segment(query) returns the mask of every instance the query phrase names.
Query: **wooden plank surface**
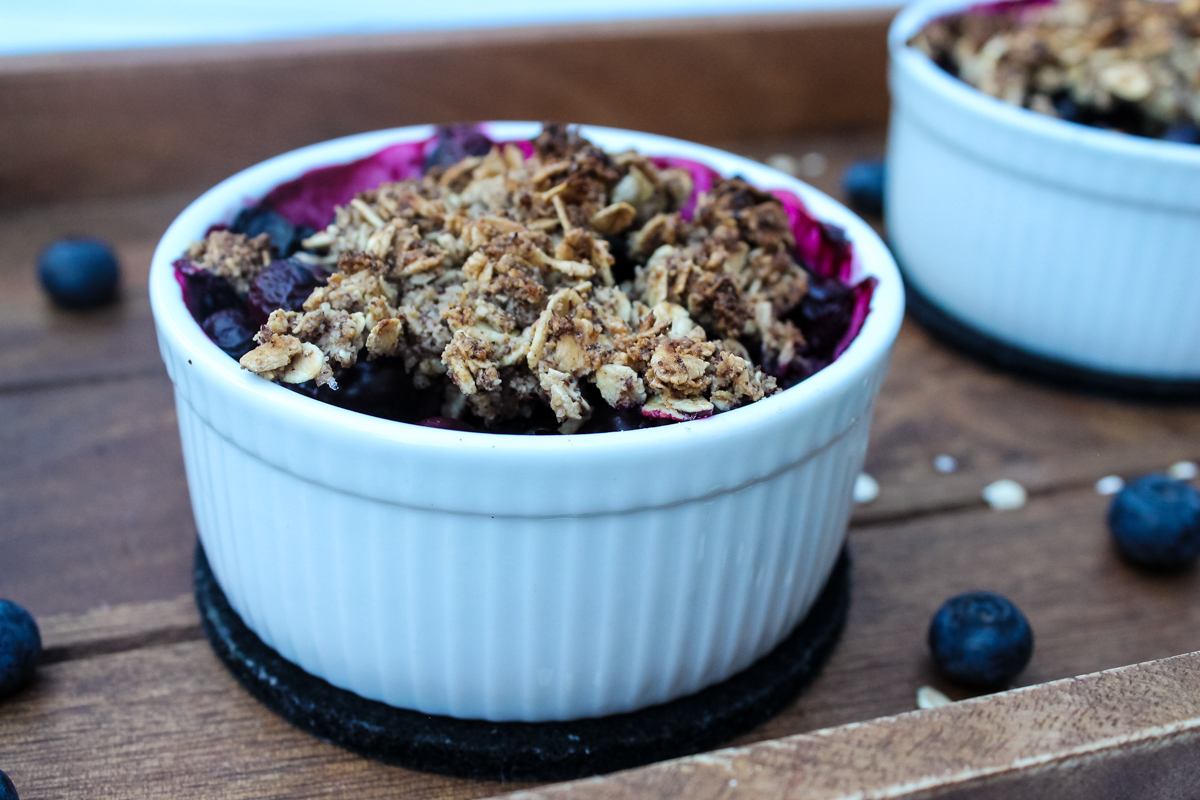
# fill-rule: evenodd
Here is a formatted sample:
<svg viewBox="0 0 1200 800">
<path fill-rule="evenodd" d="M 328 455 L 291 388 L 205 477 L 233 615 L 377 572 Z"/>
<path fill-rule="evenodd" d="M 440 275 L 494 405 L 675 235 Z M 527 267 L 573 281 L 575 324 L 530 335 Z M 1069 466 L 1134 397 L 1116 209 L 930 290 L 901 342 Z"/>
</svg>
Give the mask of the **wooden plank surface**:
<svg viewBox="0 0 1200 800">
<path fill-rule="evenodd" d="M 39 682 L 0 706 L 0 766 L 16 779 L 24 797 L 316 797 L 320 796 L 468 798 L 494 794 L 508 787 L 427 776 L 364 761 L 288 727 L 239 690 L 202 641 L 189 596 L 193 535 L 169 383 L 159 364 L 144 286 L 150 253 L 161 231 L 190 197 L 178 194 L 142 199 L 82 202 L 0 212 L 0 342 L 0 555 L 0 595 L 22 601 L 41 619 L 48 649 Z M 867 467 L 883 486 L 878 500 L 857 510 L 850 536 L 854 556 L 854 601 L 847 630 L 826 671 L 796 704 L 735 743 L 744 745 L 909 711 L 918 686 L 931 683 L 961 699 L 932 673 L 923 632 L 933 610 L 950 594 L 979 587 L 1001 591 L 1023 606 L 1037 633 L 1036 655 L 1020 682 L 1036 683 L 1200 649 L 1200 579 L 1195 571 L 1157 578 L 1129 569 L 1114 555 L 1102 523 L 1106 501 L 1089 487 L 1105 473 L 1137 474 L 1200 455 L 1200 407 L 1145 405 L 1070 394 L 1030 384 L 966 361 L 906 323 L 877 409 Z M 833 772 L 805 770 L 803 764 L 860 754 L 888 729 L 935 737 L 909 740 L 908 757 L 851 763 L 865 781 L 949 769 L 936 758 L 937 730 L 975 732 L 991 718 L 962 708 L 830 732 L 736 756 L 734 768 L 764 766 L 763 791 L 798 796 L 819 784 L 779 783 L 783 774 L 833 782 Z M 74 232 L 104 235 L 116 243 L 125 264 L 125 296 L 117 308 L 83 315 L 55 311 L 44 302 L 32 277 L 32 260 L 49 239 Z M 823 155 L 826 171 L 806 177 L 836 196 L 837 175 L 849 160 L 881 151 L 878 131 L 843 137 L 812 136 L 736 145 L 754 157 Z M 604 797 L 698 790 L 671 765 L 612 779 Z M 979 490 L 996 477 L 1016 477 L 1032 490 L 1031 502 L 1018 512 L 994 512 L 983 507 Z M 1126 766 L 1130 774 L 1150 774 L 1192 741 L 1188 726 L 1130 749 L 1148 758 Z M 959 790 L 987 798 L 998 780 L 1024 780 L 1029 771 L 1005 772 L 1004 760 L 1025 757 L 998 745 L 990 751 L 999 772 L 966 775 Z M 1055 767 L 1094 782 L 1111 767 L 1079 767 L 1095 750 L 1096 737 L 1060 748 Z M 687 762 L 710 790 L 720 759 Z M 933 457 L 945 453 L 957 457 L 961 470 L 944 476 L 933 469 Z M 1035 736 L 1021 745 L 1046 750 Z"/>
<path fill-rule="evenodd" d="M 823 673 L 806 693 L 777 717 L 734 743 L 747 744 L 913 710 L 918 686 L 934 683 L 956 697 L 964 695 L 939 681 L 929 665 L 923 636 L 931 613 L 947 595 L 982 587 L 1006 593 L 1026 611 L 1037 634 L 1034 658 L 1019 683 L 1038 683 L 1200 648 L 1200 574 L 1194 571 L 1169 577 L 1151 576 L 1126 566 L 1111 549 L 1103 523 L 1104 499 L 1087 490 L 1036 499 L 1020 511 L 970 510 L 851 530 L 854 598 L 845 635 Z M 0 705 L 0 762 L 25 788 L 22 797 L 84 797 L 91 787 L 102 786 L 110 798 L 160 797 L 219 786 L 223 797 L 318 797 L 333 793 L 362 798 L 407 797 L 469 798 L 495 793 L 503 787 L 425 775 L 356 758 L 286 725 L 237 687 L 203 641 L 166 642 L 148 635 L 144 647 L 108 654 L 82 651 L 42 669 L 40 682 Z M 117 640 L 194 625 L 194 613 L 186 598 L 47 620 L 47 642 L 78 641 L 88 624 Z M 886 767 L 932 769 L 938 758 L 906 762 L 902 755 L 930 755 L 915 745 L 879 759 L 874 768 L 893 779 Z M 987 712 L 959 724 L 980 735 L 986 722 L 997 727 L 989 754 L 1008 759 L 1006 728 Z M 638 778 L 637 792 L 688 795 L 692 789 L 671 776 Z M 842 732 L 829 734 L 843 743 L 841 751 L 819 751 L 834 767 L 873 740 Z M 1136 728 L 1144 724 L 1140 706 L 1127 714 L 1113 714 L 1113 724 Z M 72 768 L 54 769 L 61 750 L 46 743 L 71 742 Z M 838 770 L 800 770 L 805 779 L 827 779 Z M 1076 718 L 1070 723 L 1086 741 L 1093 731 Z M 796 759 L 766 763 L 774 770 L 793 769 Z M 942 724 L 917 728 L 933 737 Z M 1021 713 L 1032 713 L 1046 704 L 1038 701 Z M 965 769 L 967 749 L 954 756 Z"/>
<path fill-rule="evenodd" d="M 0 301 L 0 439 L 0 508 L 8 522 L 0 527 L 0 594 L 18 597 L 38 614 L 81 612 L 99 605 L 173 598 L 189 589 L 188 561 L 194 529 L 185 490 L 169 385 L 160 364 L 144 287 L 149 258 L 159 234 L 191 197 L 178 194 L 146 199 L 83 202 L 0 213 L 0 277 L 5 288 Z M 888 381 L 877 407 L 867 468 L 882 484 L 881 498 L 856 512 L 856 522 L 875 523 L 981 504 L 980 489 L 998 477 L 1015 477 L 1042 493 L 1085 486 L 1109 472 L 1130 475 L 1161 468 L 1178 459 L 1200 457 L 1200 412 L 1196 408 L 1143 406 L 1069 394 L 1032 385 L 974 364 L 936 344 L 915 326 L 904 326 Z M 36 254 L 53 238 L 70 233 L 101 235 L 115 241 L 125 266 L 125 297 L 117 308 L 83 314 L 56 311 L 43 299 L 32 274 Z M 826 169 L 810 181 L 837 196 L 840 171 L 850 160 L 881 152 L 884 137 L 878 131 L 843 137 L 813 136 L 733 146 L 751 156 L 822 154 Z M 958 457 L 962 470 L 949 476 L 934 472 L 932 459 L 943 452 Z M 37 566 L 51 562 L 69 580 L 45 582 Z"/>
<path fill-rule="evenodd" d="M 940 708 L 678 760 L 615 775 L 505 795 L 510 800 L 549 800 L 561 797 L 612 800 L 672 797 L 690 798 L 769 797 L 785 800 L 848 800 L 854 798 L 997 800 L 1016 798 L 1054 798 L 1058 800 L 1124 800 L 1128 798 L 1192 798 L 1200 781 L 1200 762 L 1194 757 L 1200 742 L 1200 654 L 1191 654 Z"/>
<path fill-rule="evenodd" d="M 885 29 L 895 9 L 749 16 L 337 38 L 233 46 L 0 58 L 0 208 L 53 200 L 201 188 L 273 154 L 336 136 L 397 125 L 487 119 L 551 119 L 634 128 L 712 142 L 883 124 L 887 116 Z"/>
</svg>

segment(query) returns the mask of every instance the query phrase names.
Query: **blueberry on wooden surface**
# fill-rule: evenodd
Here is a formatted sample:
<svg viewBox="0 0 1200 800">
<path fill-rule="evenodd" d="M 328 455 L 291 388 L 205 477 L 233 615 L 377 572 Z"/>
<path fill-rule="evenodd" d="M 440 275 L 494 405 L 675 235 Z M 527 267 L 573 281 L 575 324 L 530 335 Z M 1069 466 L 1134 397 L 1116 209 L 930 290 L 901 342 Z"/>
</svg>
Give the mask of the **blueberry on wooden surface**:
<svg viewBox="0 0 1200 800">
<path fill-rule="evenodd" d="M 44 289 L 55 303 L 65 308 L 86 308 L 100 306 L 116 299 L 119 282 L 119 265 L 113 250 L 106 242 L 90 238 L 56 240 L 42 252 L 37 263 L 38 278 Z"/>
<path fill-rule="evenodd" d="M 286 257 L 299 248 L 302 235 L 295 225 L 275 212 L 261 206 L 259 207 L 243 209 L 230 226 L 230 230 L 236 233 L 242 233 L 252 238 L 264 233 L 268 234 L 274 248 L 279 256 Z"/>
<path fill-rule="evenodd" d="M 23 607 L 8 600 L 0 599 L 0 699 L 18 688 L 33 676 L 41 650 L 40 634 L 35 620 Z"/>
<path fill-rule="evenodd" d="M 854 162 L 843 173 L 842 186 L 852 208 L 859 213 L 877 216 L 883 215 L 884 191 L 886 180 L 886 164 L 881 158 Z"/>
<path fill-rule="evenodd" d="M 1121 553 L 1135 564 L 1153 569 L 1176 569 L 1192 563 L 1200 554 L 1200 493 L 1192 485 L 1163 474 L 1151 474 L 1129 483 L 1114 498 L 1108 511 L 1108 526 Z"/>
<path fill-rule="evenodd" d="M 962 685 L 982 689 L 1002 688 L 1010 683 L 1029 662 L 1033 649 L 1033 632 L 1024 614 L 1006 598 L 993 592 L 973 592 L 954 597 L 946 601 L 934 616 L 929 627 L 928 641 L 935 665 L 944 676 Z"/>
<path fill-rule="evenodd" d="M 19 800 L 17 792 L 14 785 L 9 777 L 2 771 L 0 771 L 0 800 Z"/>
</svg>

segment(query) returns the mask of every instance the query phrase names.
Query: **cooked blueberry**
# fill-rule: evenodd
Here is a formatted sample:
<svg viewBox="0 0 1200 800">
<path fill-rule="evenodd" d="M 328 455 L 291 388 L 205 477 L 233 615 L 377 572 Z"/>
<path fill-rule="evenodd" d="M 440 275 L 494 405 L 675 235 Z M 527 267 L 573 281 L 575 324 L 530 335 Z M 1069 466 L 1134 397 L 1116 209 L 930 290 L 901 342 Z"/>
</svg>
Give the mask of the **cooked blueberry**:
<svg viewBox="0 0 1200 800">
<path fill-rule="evenodd" d="M 252 281 L 248 294 L 247 303 L 251 320 L 260 324 L 265 323 L 271 312 L 279 308 L 295 311 L 300 310 L 304 302 L 319 283 L 312 272 L 302 265 L 291 260 L 286 259 L 273 262 Z"/>
<path fill-rule="evenodd" d="M 855 305 L 855 296 L 852 288 L 839 280 L 810 274 L 808 292 L 797 307 L 787 317 L 801 330 L 807 343 L 805 356 L 822 361 L 832 360 L 833 352 L 849 328 Z"/>
<path fill-rule="evenodd" d="M 230 308 L 217 311 L 204 320 L 202 328 L 212 341 L 228 354 L 238 359 L 254 347 L 253 337 L 257 330 L 257 326 L 250 322 L 245 312 L 239 308 Z"/>
<path fill-rule="evenodd" d="M 1028 664 L 1033 650 L 1033 632 L 1025 616 L 1013 603 L 1001 595 L 990 592 L 974 592 L 954 597 L 946 601 L 932 619 L 928 634 L 928 642 L 935 666 L 948 678 L 963 685 L 983 689 L 1001 688 L 1009 684 Z"/>
<path fill-rule="evenodd" d="M 474 125 L 449 125 L 438 127 L 436 144 L 426 157 L 426 170 L 436 166 L 445 167 L 452 166 L 468 156 L 485 156 L 491 149 L 493 142 Z"/>
<path fill-rule="evenodd" d="M 1075 122 L 1080 120 L 1081 115 L 1079 106 L 1073 98 L 1067 93 L 1061 93 L 1053 98 L 1052 102 L 1056 115 L 1063 120 Z"/>
<path fill-rule="evenodd" d="M 854 162 L 843 173 L 842 186 L 852 208 L 861 213 L 876 216 L 883 215 L 884 192 L 886 179 L 886 164 L 881 158 Z"/>
<path fill-rule="evenodd" d="M 0 770 L 0 800 L 19 800 L 17 792 L 14 785 L 8 775 Z"/>
<path fill-rule="evenodd" d="M 33 676 L 41 650 L 41 640 L 37 624 L 27 610 L 12 601 L 0 599 L 0 697 L 7 695 L 25 683 Z"/>
<path fill-rule="evenodd" d="M 1169 141 L 1188 144 L 1195 144 L 1200 143 L 1200 127 L 1187 121 L 1170 125 L 1160 138 Z"/>
<path fill-rule="evenodd" d="M 1128 483 L 1114 498 L 1108 511 L 1108 526 L 1121 553 L 1134 564 L 1154 569 L 1175 569 L 1191 564 L 1200 554 L 1200 493 L 1191 485 L 1163 474 L 1152 474 Z"/>
<path fill-rule="evenodd" d="M 468 432 L 478 432 L 475 427 L 465 422 L 451 417 L 439 416 L 424 419 L 416 423 L 417 425 L 434 428 L 457 431 Z"/>
<path fill-rule="evenodd" d="M 214 274 L 185 259 L 179 259 L 173 263 L 177 280 L 182 285 L 184 301 L 194 319 L 201 323 L 212 314 L 223 309 L 232 308 L 245 308 L 244 302 L 226 278 Z"/>
<path fill-rule="evenodd" d="M 38 276 L 42 286 L 56 304 L 70 308 L 85 308 L 103 305 L 116 299 L 119 282 L 119 265 L 111 246 L 96 238 L 60 239 L 41 252 L 37 266 Z"/>
<path fill-rule="evenodd" d="M 229 229 L 236 233 L 242 233 L 252 238 L 266 232 L 269 235 L 273 246 L 279 256 L 286 257 L 296 250 L 299 246 L 301 235 L 296 226 L 275 212 L 262 207 L 242 209 L 235 219 Z"/>
</svg>

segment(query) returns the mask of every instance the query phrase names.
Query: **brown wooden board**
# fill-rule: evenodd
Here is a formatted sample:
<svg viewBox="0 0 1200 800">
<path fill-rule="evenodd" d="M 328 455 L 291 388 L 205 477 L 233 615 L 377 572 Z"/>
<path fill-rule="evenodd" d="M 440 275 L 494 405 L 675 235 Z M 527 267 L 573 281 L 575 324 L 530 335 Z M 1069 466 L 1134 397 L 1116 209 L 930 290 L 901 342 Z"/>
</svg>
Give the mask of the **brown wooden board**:
<svg viewBox="0 0 1200 800">
<path fill-rule="evenodd" d="M 819 680 L 783 714 L 738 741 L 750 743 L 913 710 L 918 686 L 932 683 L 961 698 L 931 672 L 923 637 L 931 612 L 949 594 L 981 587 L 1005 592 L 1025 609 L 1038 636 L 1034 658 L 1019 683 L 1038 683 L 1200 648 L 1200 574 L 1194 571 L 1164 579 L 1129 568 L 1113 553 L 1103 526 L 1104 499 L 1085 489 L 1035 500 L 1019 511 L 970 510 L 851 530 L 855 594 L 845 636 Z M 494 793 L 503 787 L 423 775 L 359 759 L 301 733 L 270 714 L 238 687 L 194 632 L 195 612 L 181 599 L 47 619 L 47 641 L 53 649 L 86 637 L 91 646 L 43 668 L 38 683 L 0 705 L 0 764 L 23 788 L 23 797 L 83 797 L 101 790 L 110 798 L 178 796 L 185 792 L 230 797 L 474 797 Z M 1155 671 L 1157 683 L 1082 690 L 1045 694 L 997 710 L 963 705 L 963 717 L 924 714 L 929 723 L 908 721 L 832 731 L 815 739 L 748 750 L 747 758 L 705 757 L 694 761 L 698 783 L 668 766 L 618 779 L 597 796 L 717 795 L 719 787 L 708 771 L 754 785 L 757 764 L 801 798 L 800 786 L 849 788 L 847 769 L 866 769 L 858 788 L 889 784 L 915 769 L 921 778 L 979 779 L 1023 757 L 1110 748 L 1114 736 L 1154 737 L 1154 726 L 1184 733 L 1176 722 L 1197 716 L 1195 665 L 1187 661 L 1185 675 Z M 141 636 L 142 645 L 105 655 L 96 640 L 129 641 Z M 1162 699 L 1174 685 L 1195 695 L 1173 704 Z M 184 642 L 165 640 L 171 630 Z"/>
<path fill-rule="evenodd" d="M 268 156 L 327 138 L 396 125 L 493 119 L 548 119 L 620 126 L 712 142 L 882 124 L 887 114 L 885 34 L 893 10 L 772 15 L 339 38 L 233 46 L 0 58 L 0 208 L 49 200 L 200 188 Z"/>
<path fill-rule="evenodd" d="M 924 647 L 925 625 L 941 600 L 958 591 L 985 587 L 1010 595 L 1028 614 L 1038 635 L 1035 656 L 1020 683 L 1037 683 L 1200 649 L 1197 572 L 1154 578 L 1127 567 L 1113 553 L 1102 523 L 1106 502 L 1090 485 L 1106 473 L 1130 476 L 1200 455 L 1200 407 L 1125 404 L 1038 387 L 972 363 L 905 325 L 878 405 L 866 467 L 883 486 L 879 499 L 856 510 L 852 532 L 855 590 L 847 633 L 826 671 L 796 705 L 737 742 L 751 749 L 648 768 L 568 790 L 606 797 L 721 794 L 739 788 L 800 798 L 873 790 L 881 796 L 1095 796 L 1174 797 L 1192 776 L 1178 757 L 1196 752 L 1192 706 L 1169 702 L 1172 692 L 1190 692 L 1195 663 L 1185 659 L 921 714 L 835 729 L 767 746 L 759 742 L 910 711 L 922 683 L 964 697 L 933 675 Z M 0 766 L 16 779 L 24 797 L 478 797 L 510 788 L 427 776 L 364 761 L 288 727 L 241 692 L 207 649 L 188 595 L 194 535 L 168 382 L 159 363 L 144 285 L 149 256 L 162 230 L 190 198 L 175 194 L 0 211 L 0 474 L 0 595 L 22 601 L 41 618 L 47 648 L 41 681 L 0 706 Z M 51 238 L 75 232 L 104 235 L 115 242 L 125 264 L 125 296 L 118 308 L 82 315 L 56 311 L 42 298 L 31 273 L 35 255 Z M 838 137 L 810 136 L 736 144 L 731 148 L 758 157 L 822 153 L 827 167 L 811 181 L 836 195 L 837 176 L 849 160 L 882 151 L 880 131 Z M 1017 478 L 1032 490 L 1030 505 L 1015 512 L 992 512 L 980 500 L 982 486 L 999 477 Z M 938 474 L 932 459 L 943 452 L 960 460 L 958 473 Z"/>
<path fill-rule="evenodd" d="M 1053 798 L 1057 800 L 1124 800 L 1128 798 L 1193 798 L 1200 781 L 1200 671 L 1200 654 L 1191 654 L 935 709 L 686 758 L 620 774 L 505 795 L 511 800 L 545 800 L 560 797 L 624 800 L 671 797 L 704 798 L 765 797 L 801 800 L 868 798 L 1007 800 L 1014 798 Z"/>
<path fill-rule="evenodd" d="M 188 591 L 193 527 L 180 458 L 170 389 L 159 360 L 144 281 L 157 236 L 191 197 L 177 194 L 155 198 L 83 202 L 0 213 L 0 281 L 0 420 L 0 548 L 0 594 L 22 599 L 37 614 L 80 612 L 100 605 L 169 598 Z M 855 522 L 866 524 L 982 504 L 981 488 L 998 477 L 1014 477 L 1039 493 L 1086 486 L 1107 473 L 1131 475 L 1163 468 L 1178 459 L 1200 457 L 1200 409 L 1119 403 L 1041 388 L 976 365 L 932 342 L 921 330 L 906 325 L 898 343 L 891 372 L 877 407 L 867 468 L 882 484 L 880 499 L 856 511 Z M 43 298 L 32 273 L 36 255 L 52 238 L 73 233 L 105 236 L 116 243 L 126 271 L 124 300 L 114 309 L 82 314 L 54 310 Z M 755 156 L 823 154 L 827 168 L 811 182 L 836 196 L 840 171 L 850 160 L 881 152 L 884 137 L 877 131 L 842 137 L 814 136 L 737 145 L 733 149 Z M 943 452 L 958 457 L 962 470 L 949 476 L 935 473 L 932 459 Z M 37 565 L 52 563 L 63 580 L 46 582 Z"/>
</svg>

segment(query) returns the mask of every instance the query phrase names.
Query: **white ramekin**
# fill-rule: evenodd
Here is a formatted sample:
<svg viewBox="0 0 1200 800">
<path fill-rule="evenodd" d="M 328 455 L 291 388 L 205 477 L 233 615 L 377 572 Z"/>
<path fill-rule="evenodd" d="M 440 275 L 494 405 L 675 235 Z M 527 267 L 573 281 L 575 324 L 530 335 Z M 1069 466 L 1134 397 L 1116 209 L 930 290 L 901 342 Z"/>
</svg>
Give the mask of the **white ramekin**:
<svg viewBox="0 0 1200 800">
<path fill-rule="evenodd" d="M 906 42 L 931 19 L 966 7 L 964 0 L 920 0 L 901 12 L 890 29 L 890 78 L 893 102 L 888 154 L 887 227 L 892 246 L 911 286 L 952 316 L 983 333 L 1045 358 L 1113 374 L 1162 380 L 1200 378 L 1200 147 L 1123 135 L 1066 122 L 1003 103 L 950 76 Z"/>
<path fill-rule="evenodd" d="M 245 170 L 208 191 L 174 220 L 155 252 L 149 285 L 161 350 L 175 389 L 185 464 L 197 527 L 217 580 L 236 611 L 266 643 L 311 673 L 368 698 L 428 713 L 493 720 L 562 720 L 627 711 L 686 695 L 734 674 L 774 647 L 808 611 L 838 556 L 850 512 L 852 484 L 863 463 L 872 408 L 903 313 L 903 288 L 889 252 L 867 225 L 827 196 L 758 163 L 694 144 L 630 131 L 588 127 L 582 133 L 610 151 L 628 148 L 703 161 L 725 174 L 740 173 L 759 186 L 796 191 L 816 215 L 844 227 L 857 249 L 861 271 L 879 278 L 870 314 L 856 340 L 833 365 L 779 396 L 705 420 L 619 433 L 542 437 L 452 432 L 377 419 L 311 400 L 249 374 L 208 340 L 186 309 L 170 266 L 189 243 L 273 187 L 312 168 L 351 161 L 393 143 L 429 137 L 432 127 L 413 127 L 352 136 L 293 151 Z M 529 137 L 539 129 L 530 123 L 493 123 L 489 131 L 499 139 Z"/>
</svg>

